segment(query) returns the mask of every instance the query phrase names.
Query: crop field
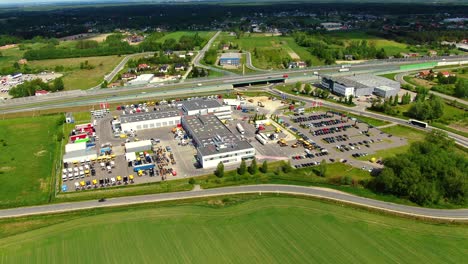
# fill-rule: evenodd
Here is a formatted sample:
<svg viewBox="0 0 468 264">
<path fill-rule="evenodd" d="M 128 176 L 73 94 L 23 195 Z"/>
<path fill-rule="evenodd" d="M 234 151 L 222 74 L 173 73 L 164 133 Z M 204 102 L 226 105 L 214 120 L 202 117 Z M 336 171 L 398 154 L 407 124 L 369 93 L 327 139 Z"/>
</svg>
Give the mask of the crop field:
<svg viewBox="0 0 468 264">
<path fill-rule="evenodd" d="M 464 226 L 439 225 L 423 223 L 391 216 L 386 216 L 342 206 L 305 199 L 269 196 L 232 204 L 228 203 L 237 197 L 208 199 L 195 205 L 169 206 L 148 205 L 133 209 L 113 209 L 106 213 L 75 215 L 58 223 L 0 239 L 0 259 L 5 263 L 201 263 L 378 263 L 388 262 L 411 263 L 462 263 L 468 253 L 466 242 L 468 229 Z M 35 223 L 33 222 L 2 223 L 2 228 L 31 224 Z M 54 224 L 57 216 L 43 217 Z"/>
<path fill-rule="evenodd" d="M 53 165 L 56 154 L 58 143 L 55 136 L 58 128 L 57 124 L 58 116 L 55 115 L 51 116 L 46 116 L 26 118 L 9 119 L 0 121 L 0 177 L 2 181 L 0 185 L 0 207 L 7 208 L 5 207 L 22 206 L 36 204 L 42 204 L 48 202 L 50 196 L 53 191 Z"/>
<path fill-rule="evenodd" d="M 64 68 L 63 74 L 64 74 L 63 80 L 64 82 L 65 90 L 87 89 L 95 86 L 102 82 L 106 74 L 110 73 L 123 58 L 118 56 L 102 56 L 98 57 L 75 58 L 61 59 L 57 59 L 34 61 L 29 62 L 30 67 L 39 68 L 46 70 L 54 71 L 57 66 L 63 66 Z M 86 61 L 95 68 L 91 69 L 80 69 L 80 63 L 85 62 Z"/>
</svg>

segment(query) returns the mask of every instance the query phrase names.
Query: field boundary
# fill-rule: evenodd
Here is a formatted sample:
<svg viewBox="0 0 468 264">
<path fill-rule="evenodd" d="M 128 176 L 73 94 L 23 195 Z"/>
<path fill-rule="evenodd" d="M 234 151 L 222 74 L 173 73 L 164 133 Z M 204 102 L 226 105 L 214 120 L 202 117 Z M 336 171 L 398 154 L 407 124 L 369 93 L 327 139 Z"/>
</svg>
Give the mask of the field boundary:
<svg viewBox="0 0 468 264">
<path fill-rule="evenodd" d="M 117 198 L 109 199 L 107 202 L 89 201 L 30 207 L 0 210 L 0 218 L 9 218 L 18 217 L 74 211 L 107 207 L 116 207 L 137 204 L 179 200 L 189 200 L 198 198 L 257 193 L 261 195 L 262 193 L 285 194 L 312 197 L 361 207 L 397 215 L 423 220 L 429 220 L 443 222 L 468 222 L 468 209 L 456 209 L 450 210 L 422 208 L 418 207 L 401 205 L 364 198 L 326 188 L 307 187 L 275 184 L 260 184 L 235 187 L 228 187 L 208 189 L 197 191 L 191 191 L 170 193 Z"/>
</svg>

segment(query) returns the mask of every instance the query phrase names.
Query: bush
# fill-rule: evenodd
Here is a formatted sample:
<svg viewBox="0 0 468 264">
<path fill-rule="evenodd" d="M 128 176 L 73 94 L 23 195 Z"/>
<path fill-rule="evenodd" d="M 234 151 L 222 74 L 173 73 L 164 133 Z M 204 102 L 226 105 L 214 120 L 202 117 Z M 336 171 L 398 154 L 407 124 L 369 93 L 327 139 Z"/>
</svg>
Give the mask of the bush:
<svg viewBox="0 0 468 264">
<path fill-rule="evenodd" d="M 190 178 L 188 182 L 189 184 L 194 185 L 196 182 L 194 178 Z"/>
</svg>

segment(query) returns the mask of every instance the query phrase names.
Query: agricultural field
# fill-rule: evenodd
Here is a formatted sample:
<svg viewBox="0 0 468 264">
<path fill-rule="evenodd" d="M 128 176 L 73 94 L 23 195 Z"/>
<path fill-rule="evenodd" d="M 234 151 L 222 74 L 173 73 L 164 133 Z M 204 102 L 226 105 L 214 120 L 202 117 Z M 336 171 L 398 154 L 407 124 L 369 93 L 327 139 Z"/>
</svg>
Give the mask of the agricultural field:
<svg viewBox="0 0 468 264">
<path fill-rule="evenodd" d="M 33 68 L 52 71 L 56 71 L 57 67 L 63 66 L 63 71 L 57 71 L 64 74 L 63 80 L 64 82 L 65 90 L 87 89 L 100 84 L 103 80 L 105 75 L 111 72 L 123 58 L 118 56 L 102 56 L 100 57 L 74 58 L 62 59 L 57 59 L 34 61 L 29 62 L 28 65 Z M 95 68 L 90 69 L 81 69 L 80 64 L 84 62 L 88 60 L 88 64 Z"/>
<path fill-rule="evenodd" d="M 271 263 L 380 263 L 389 261 L 411 263 L 421 262 L 440 263 L 462 263 L 468 253 L 465 246 L 468 229 L 464 226 L 422 223 L 407 219 L 384 215 L 310 199 L 265 196 L 240 196 L 212 198 L 187 203 L 169 205 L 153 204 L 121 208 L 112 208 L 51 216 L 24 218 L 14 222 L 8 219 L 0 221 L 3 238 L 0 239 L 0 259 L 7 263 L 160 263 L 170 261 L 176 263 L 188 262 L 195 263 L 248 263 L 252 262 Z M 15 231 L 21 232 L 5 237 L 5 233 Z"/>
<path fill-rule="evenodd" d="M 59 146 L 56 136 L 63 127 L 56 125 L 59 119 L 58 115 L 35 117 L 0 120 L 0 123 L 0 163 L 0 176 L 2 180 L 0 187 L 0 208 L 13 207 L 47 203 L 53 194 L 54 172 L 55 160 Z"/>
</svg>

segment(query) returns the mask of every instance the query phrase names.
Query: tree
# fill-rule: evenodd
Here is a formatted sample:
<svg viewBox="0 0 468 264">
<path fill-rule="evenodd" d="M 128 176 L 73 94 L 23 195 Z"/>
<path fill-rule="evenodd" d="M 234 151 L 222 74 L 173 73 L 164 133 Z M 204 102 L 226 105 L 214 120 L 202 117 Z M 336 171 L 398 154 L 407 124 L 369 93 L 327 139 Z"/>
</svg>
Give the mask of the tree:
<svg viewBox="0 0 468 264">
<path fill-rule="evenodd" d="M 221 162 L 219 162 L 215 171 L 215 175 L 219 178 L 222 178 L 224 175 L 224 164 Z"/>
<path fill-rule="evenodd" d="M 347 104 L 352 105 L 353 103 L 353 96 L 351 95 L 349 95 Z"/>
<path fill-rule="evenodd" d="M 102 84 L 101 83 L 101 88 L 107 88 L 108 84 L 107 80 L 104 80 Z"/>
<path fill-rule="evenodd" d="M 63 79 L 61 78 L 56 78 L 53 83 L 53 90 L 57 91 L 61 91 L 64 90 L 64 86 Z"/>
<path fill-rule="evenodd" d="M 3 54 L 0 50 L 0 57 L 3 57 Z"/>
<path fill-rule="evenodd" d="M 394 106 L 398 105 L 398 102 L 399 98 L 397 93 L 394 98 L 393 105 Z"/>
<path fill-rule="evenodd" d="M 455 96 L 459 97 L 460 98 L 468 98 L 468 81 L 465 79 L 460 78 L 457 82 L 455 86 L 454 92 Z"/>
<path fill-rule="evenodd" d="M 240 165 L 238 169 L 237 168 L 237 173 L 240 175 L 244 175 L 246 173 L 247 169 L 246 163 L 245 160 L 242 160 Z"/>
<path fill-rule="evenodd" d="M 288 173 L 292 171 L 292 169 L 290 161 L 288 159 L 288 162 L 283 162 L 282 166 L 281 167 L 281 168 L 284 173 Z"/>
<path fill-rule="evenodd" d="M 325 159 L 323 159 L 320 164 L 318 170 L 319 176 L 324 177 L 325 177 L 327 169 L 327 164 Z"/>
<path fill-rule="evenodd" d="M 257 161 L 256 158 L 254 158 L 251 163 L 251 164 L 248 169 L 250 174 L 253 175 L 255 175 L 258 171 Z"/>
<path fill-rule="evenodd" d="M 196 182 L 194 178 L 190 178 L 189 180 L 189 184 L 194 185 Z"/>
<path fill-rule="evenodd" d="M 268 164 L 266 160 L 262 163 L 262 167 L 261 165 L 260 170 L 262 173 L 267 173 L 268 171 Z"/>
<path fill-rule="evenodd" d="M 310 84 L 306 84 L 304 90 L 307 95 L 309 95 L 312 91 L 312 86 Z"/>
</svg>

